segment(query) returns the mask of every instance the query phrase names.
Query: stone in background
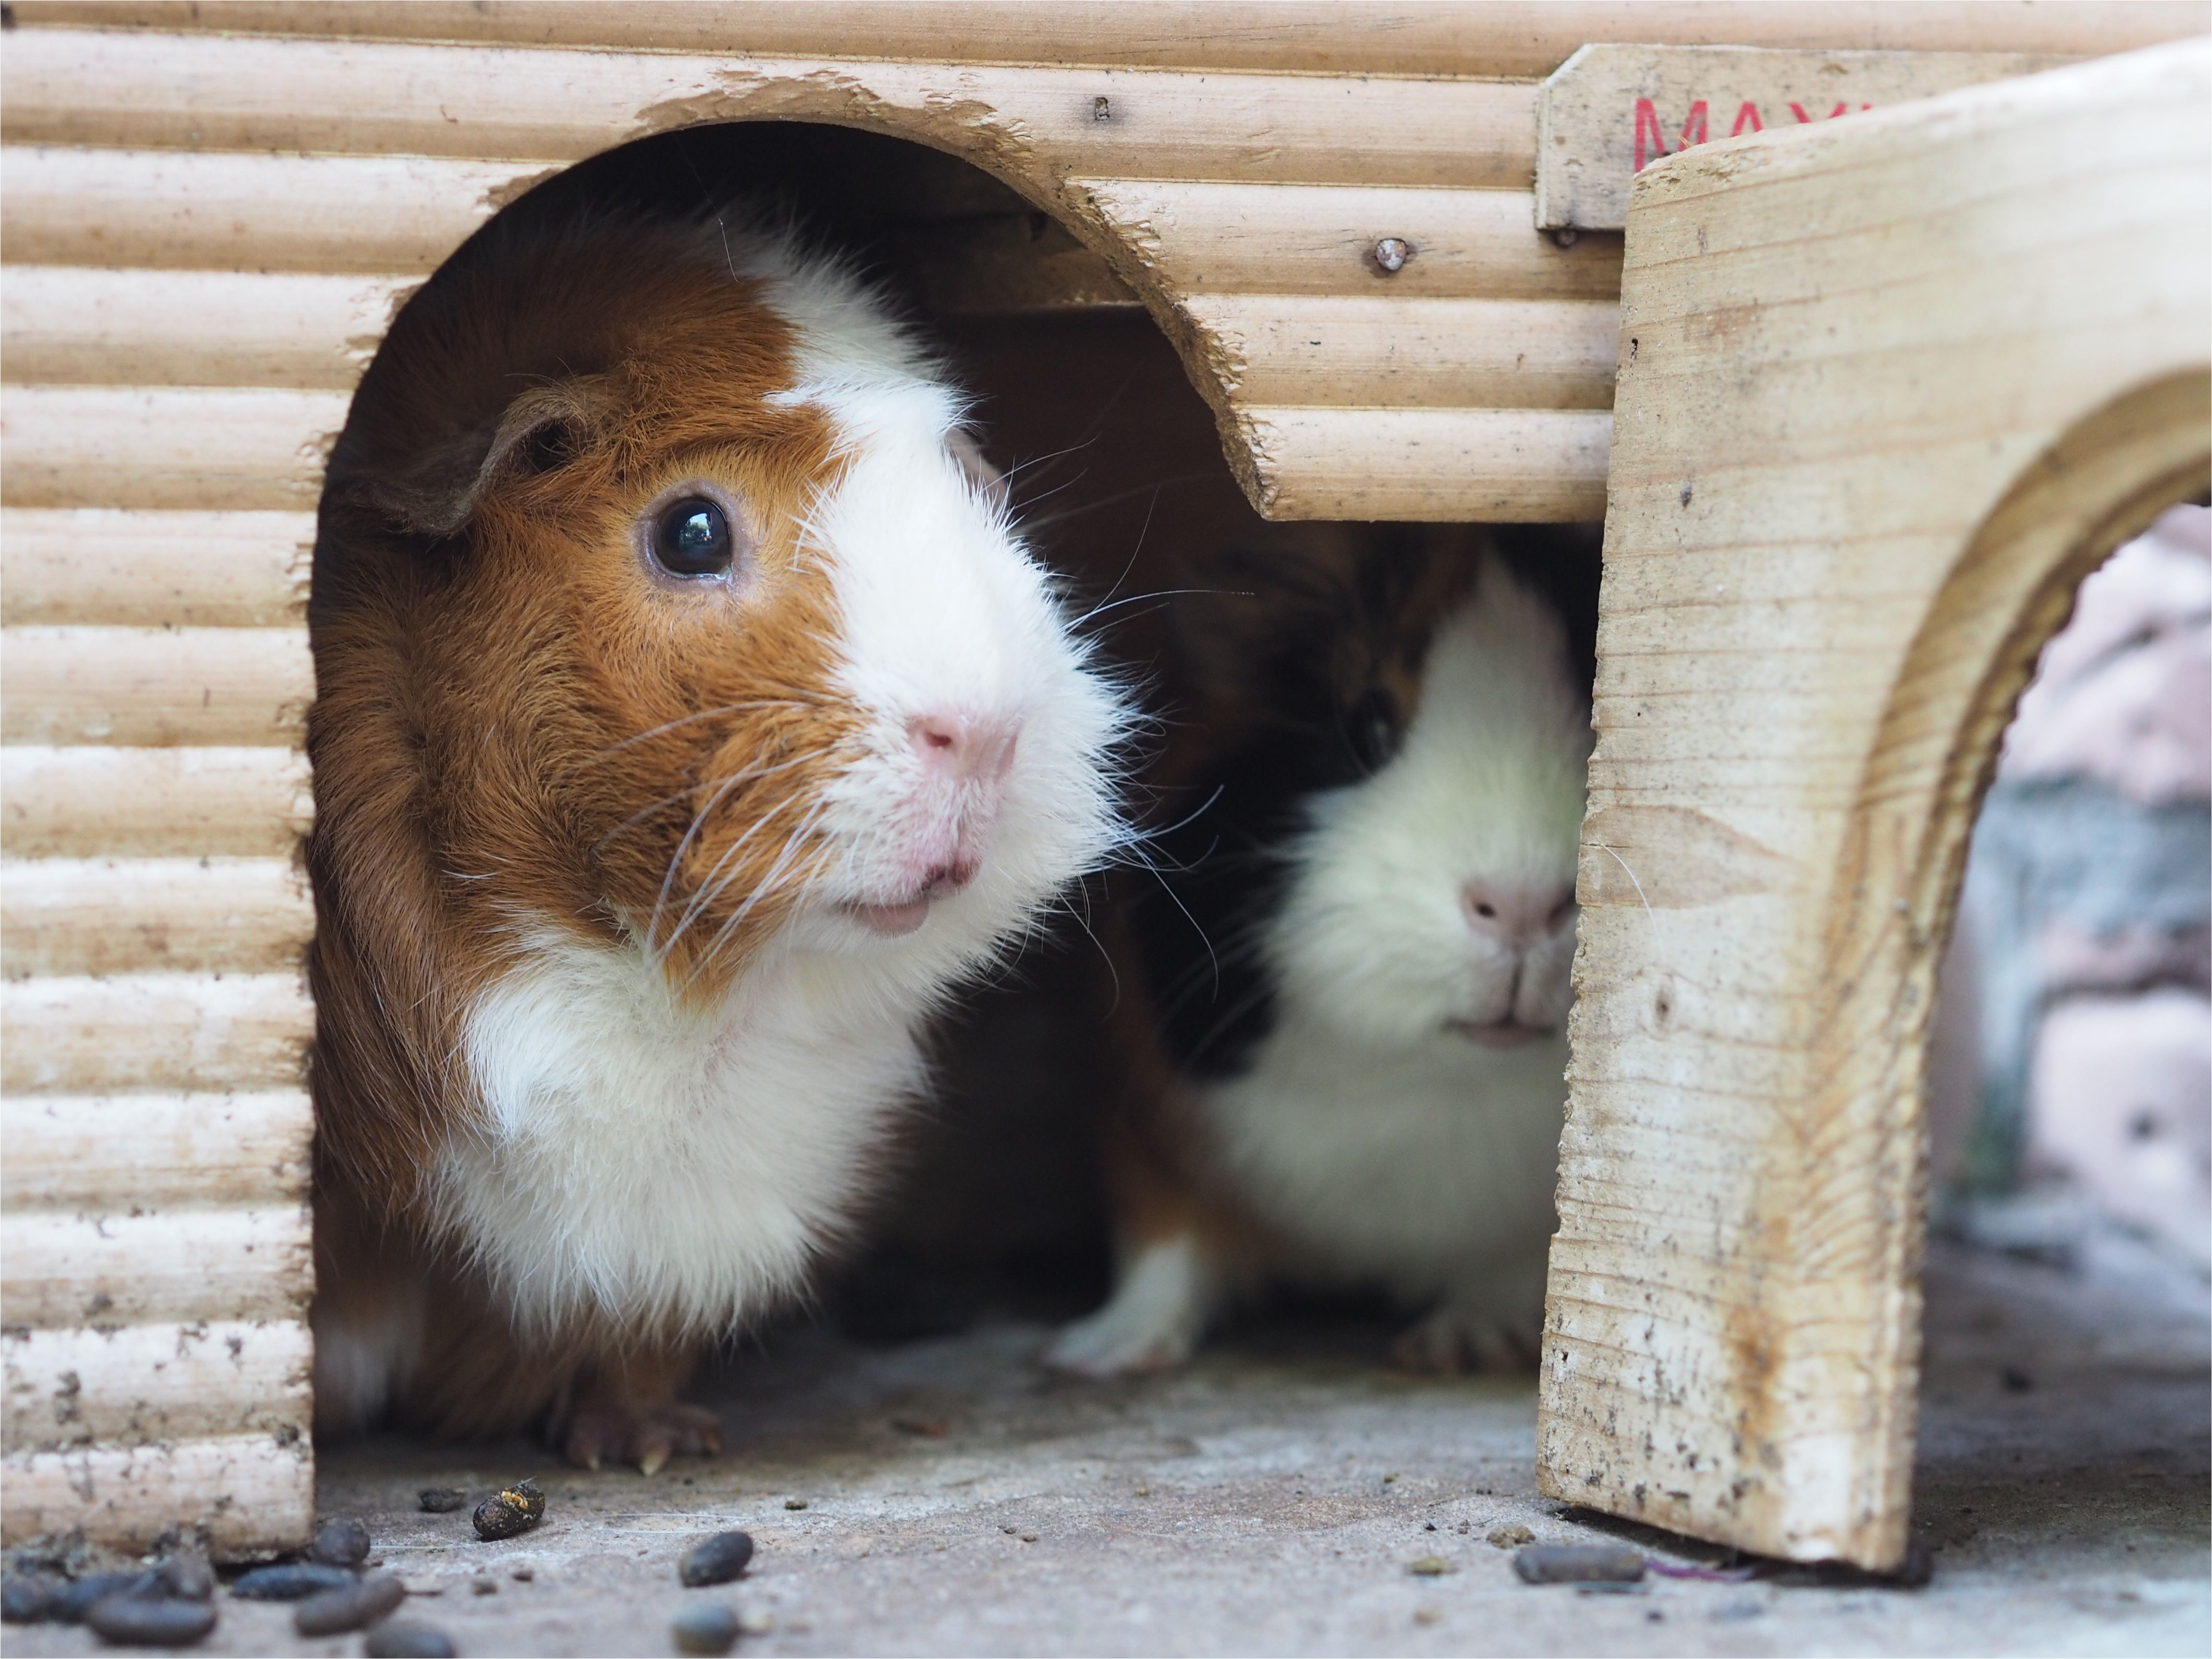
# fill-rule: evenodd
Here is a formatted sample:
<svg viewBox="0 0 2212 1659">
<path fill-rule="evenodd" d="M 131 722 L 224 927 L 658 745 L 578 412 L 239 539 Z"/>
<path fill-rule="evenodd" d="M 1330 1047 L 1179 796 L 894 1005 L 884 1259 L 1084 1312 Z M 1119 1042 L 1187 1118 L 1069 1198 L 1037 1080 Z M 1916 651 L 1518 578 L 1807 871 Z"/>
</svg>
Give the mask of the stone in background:
<svg viewBox="0 0 2212 1659">
<path fill-rule="evenodd" d="M 1936 1186 L 1968 1200 L 1951 1206 L 1953 1220 L 1990 1243 L 2065 1251 L 2072 1205 L 2051 1202 L 2053 1179 L 2206 1267 L 2212 1238 L 2212 511 L 2189 505 L 2172 509 L 2085 581 L 2069 625 L 2050 642 L 2007 737 L 1998 775 L 1978 822 L 1931 1066 Z M 2042 1181 L 2041 1201 L 1990 1203 Z"/>
</svg>

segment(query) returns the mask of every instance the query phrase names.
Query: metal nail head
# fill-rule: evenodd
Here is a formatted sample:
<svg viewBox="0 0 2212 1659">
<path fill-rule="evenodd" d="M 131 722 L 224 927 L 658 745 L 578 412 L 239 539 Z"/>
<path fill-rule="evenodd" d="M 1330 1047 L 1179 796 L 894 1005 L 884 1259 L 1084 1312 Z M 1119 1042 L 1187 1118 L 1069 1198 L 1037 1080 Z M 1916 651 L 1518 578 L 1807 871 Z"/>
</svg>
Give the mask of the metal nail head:
<svg viewBox="0 0 2212 1659">
<path fill-rule="evenodd" d="M 1371 251 L 1371 258 L 1377 270 L 1384 275 L 1394 275 L 1402 269 L 1413 254 L 1413 248 L 1405 240 L 1396 237 L 1386 237 L 1377 241 Z"/>
<path fill-rule="evenodd" d="M 1094 97 L 1092 106 L 1092 118 L 1095 122 L 1103 123 L 1109 122 L 1112 118 L 1110 100 L 1105 94 Z"/>
</svg>

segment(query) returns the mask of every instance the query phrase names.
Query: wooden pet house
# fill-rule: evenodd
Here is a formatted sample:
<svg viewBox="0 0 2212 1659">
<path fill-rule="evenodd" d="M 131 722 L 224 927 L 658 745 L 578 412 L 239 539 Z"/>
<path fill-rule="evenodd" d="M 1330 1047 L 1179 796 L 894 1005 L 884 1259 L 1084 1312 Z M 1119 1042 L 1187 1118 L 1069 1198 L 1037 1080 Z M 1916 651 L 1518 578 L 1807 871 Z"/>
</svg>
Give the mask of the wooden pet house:
<svg viewBox="0 0 2212 1659">
<path fill-rule="evenodd" d="M 2008 708 L 2082 574 L 2159 507 L 2206 487 L 2212 52 L 2189 4 L 756 4 L 15 0 L 0 57 L 0 225 L 4 225 L 4 1189 L 5 1536 L 72 1529 L 131 1545 L 189 1526 L 231 1557 L 296 1546 L 311 1522 L 308 1004 L 299 960 L 314 923 L 296 854 L 313 804 L 301 738 L 313 686 L 303 616 L 322 464 L 358 377 L 407 294 L 503 204 L 580 161 L 650 135 L 763 121 L 871 129 L 963 158 L 1018 192 L 1051 234 L 987 218 L 944 227 L 951 274 L 1019 304 L 1144 306 L 1179 353 L 1253 506 L 1275 519 L 1608 521 L 1572 1083 L 1542 1381 L 1541 1479 L 1556 1496 L 1773 1554 L 1894 1567 L 1905 1552 L 1917 1346 L 1921 1053 L 1968 826 Z"/>
</svg>

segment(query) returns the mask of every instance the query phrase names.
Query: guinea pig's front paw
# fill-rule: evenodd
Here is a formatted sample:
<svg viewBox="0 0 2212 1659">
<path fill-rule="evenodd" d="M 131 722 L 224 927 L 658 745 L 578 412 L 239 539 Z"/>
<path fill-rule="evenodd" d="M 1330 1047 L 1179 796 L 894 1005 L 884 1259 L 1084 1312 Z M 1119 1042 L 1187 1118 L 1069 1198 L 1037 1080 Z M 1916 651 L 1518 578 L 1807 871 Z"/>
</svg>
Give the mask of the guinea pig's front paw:
<svg viewBox="0 0 2212 1659">
<path fill-rule="evenodd" d="M 1097 1313 L 1065 1327 L 1045 1347 L 1040 1359 L 1048 1368 L 1078 1376 L 1099 1379 L 1170 1370 L 1188 1361 L 1195 1343 L 1195 1332 L 1178 1324 L 1166 1323 L 1145 1316 L 1147 1310 L 1127 1309 L 1119 1298 Z"/>
<path fill-rule="evenodd" d="M 563 1454 L 573 1465 L 596 1471 L 607 1461 L 635 1465 L 647 1477 L 657 1473 L 674 1455 L 713 1455 L 722 1450 L 721 1424 L 713 1412 L 667 1399 L 653 1400 L 610 1394 L 586 1401 L 569 1419 L 562 1440 Z"/>
<path fill-rule="evenodd" d="M 1402 1369 L 1437 1375 L 1457 1375 L 1473 1372 L 1524 1372 L 1534 1370 L 1541 1349 L 1539 1327 L 1447 1304 L 1405 1330 L 1394 1342 L 1391 1352 L 1394 1363 Z"/>
</svg>

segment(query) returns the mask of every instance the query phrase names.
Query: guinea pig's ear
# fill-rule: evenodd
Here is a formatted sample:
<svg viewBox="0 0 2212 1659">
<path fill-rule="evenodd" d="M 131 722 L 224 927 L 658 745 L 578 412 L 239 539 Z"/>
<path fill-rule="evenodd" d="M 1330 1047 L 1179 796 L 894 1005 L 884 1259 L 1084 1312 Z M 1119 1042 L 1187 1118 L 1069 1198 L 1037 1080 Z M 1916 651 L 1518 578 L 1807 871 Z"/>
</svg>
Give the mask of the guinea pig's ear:
<svg viewBox="0 0 2212 1659">
<path fill-rule="evenodd" d="M 976 435 L 965 428 L 955 428 L 946 441 L 946 447 L 974 488 L 996 512 L 1007 511 L 1011 501 L 1011 486 L 1006 476 L 986 458 Z"/>
<path fill-rule="evenodd" d="M 352 490 L 404 530 L 437 537 L 452 536 L 465 523 L 488 488 L 502 477 L 552 471 L 573 459 L 592 441 L 598 425 L 597 377 L 581 376 L 531 389 L 513 400 L 495 421 L 427 445 L 404 475 L 362 477 Z"/>
</svg>

